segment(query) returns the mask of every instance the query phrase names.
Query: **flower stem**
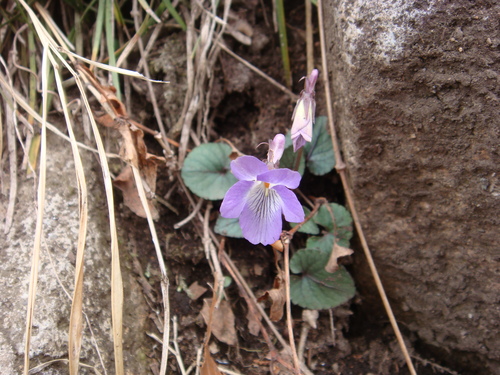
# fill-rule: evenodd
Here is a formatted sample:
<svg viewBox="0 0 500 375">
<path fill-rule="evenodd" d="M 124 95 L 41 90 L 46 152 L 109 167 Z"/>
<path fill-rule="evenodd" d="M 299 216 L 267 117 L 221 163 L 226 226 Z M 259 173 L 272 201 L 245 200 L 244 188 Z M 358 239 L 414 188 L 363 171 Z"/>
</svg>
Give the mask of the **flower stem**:
<svg viewBox="0 0 500 375">
<path fill-rule="evenodd" d="M 296 155 L 295 162 L 293 169 L 294 171 L 298 171 L 300 166 L 300 163 L 303 152 L 303 147 L 302 147 L 297 151 Z"/>
<path fill-rule="evenodd" d="M 292 355 L 294 365 L 295 373 L 300 375 L 300 364 L 296 349 L 294 338 L 292 323 L 291 307 L 290 290 L 290 281 L 289 258 L 289 245 L 290 239 L 286 237 L 283 241 L 284 247 L 284 260 L 285 290 L 287 325 L 290 347 Z"/>
</svg>

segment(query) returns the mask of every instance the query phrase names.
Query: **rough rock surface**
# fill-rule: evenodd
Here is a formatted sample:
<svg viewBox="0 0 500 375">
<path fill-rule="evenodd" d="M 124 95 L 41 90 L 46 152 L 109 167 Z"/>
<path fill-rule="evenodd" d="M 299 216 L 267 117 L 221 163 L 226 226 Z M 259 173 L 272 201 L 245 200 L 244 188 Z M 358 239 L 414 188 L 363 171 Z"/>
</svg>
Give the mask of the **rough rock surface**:
<svg viewBox="0 0 500 375">
<path fill-rule="evenodd" d="M 67 363 L 63 360 L 68 358 L 68 332 L 74 277 L 74 269 L 78 231 L 78 202 L 73 159 L 69 143 L 49 133 L 46 199 L 42 248 L 30 357 L 30 366 L 39 368 L 43 374 L 68 374 Z M 2 230 L 0 237 L 0 304 L 0 372 L 7 374 L 22 373 L 23 363 L 26 310 L 36 219 L 36 182 L 19 175 L 18 180 L 18 194 L 13 225 L 6 236 Z M 81 357 L 81 363 L 95 368 L 101 374 L 103 365 L 108 373 L 114 373 L 113 348 L 111 336 L 109 223 L 100 170 L 95 157 L 86 151 L 82 151 L 89 194 L 89 218 L 85 264 L 84 293 L 84 312 L 88 319 L 85 325 Z M 133 277 L 127 269 L 127 261 L 124 257 L 122 267 L 125 288 L 124 339 L 125 367 L 130 373 L 139 374 L 147 373 L 148 366 L 144 364 L 142 351 L 146 351 L 144 329 L 149 310 Z M 6 207 L 8 195 L 0 195 L 0 206 Z M 91 368 L 81 367 L 81 373 L 95 373 Z"/>
<path fill-rule="evenodd" d="M 500 40 L 499 25 L 500 3 L 492 0 L 478 1 L 403 0 L 355 1 L 336 0 L 324 2 L 329 53 L 329 68 L 333 81 L 336 119 L 356 201 L 367 236 L 398 318 L 404 326 L 417 333 L 419 340 L 436 353 L 452 368 L 473 370 L 477 373 L 500 373 L 500 269 L 499 265 L 500 189 L 499 171 L 500 95 Z M 360 254 L 357 278 L 363 286 L 371 283 L 369 273 Z M 365 296 L 376 293 L 365 286 Z"/>
</svg>

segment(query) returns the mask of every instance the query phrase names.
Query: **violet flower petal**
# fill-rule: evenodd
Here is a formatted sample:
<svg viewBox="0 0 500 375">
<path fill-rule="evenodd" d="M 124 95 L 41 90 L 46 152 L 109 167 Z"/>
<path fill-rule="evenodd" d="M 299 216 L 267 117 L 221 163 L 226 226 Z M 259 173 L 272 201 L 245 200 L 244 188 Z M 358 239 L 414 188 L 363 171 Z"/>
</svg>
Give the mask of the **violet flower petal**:
<svg viewBox="0 0 500 375">
<path fill-rule="evenodd" d="M 282 169 L 276 169 L 267 171 L 258 175 L 257 180 L 273 184 L 282 185 L 286 186 L 287 188 L 294 189 L 298 187 L 300 183 L 301 177 L 300 173 L 284 168 Z"/>
<path fill-rule="evenodd" d="M 316 69 L 313 69 L 308 77 L 306 77 L 305 85 L 305 89 L 304 90 L 309 93 L 313 93 L 315 88 L 315 86 L 319 73 L 320 72 Z"/>
<path fill-rule="evenodd" d="M 251 156 L 241 156 L 231 162 L 231 170 L 233 174 L 237 179 L 247 181 L 255 181 L 257 175 L 268 171 L 266 164 L 255 157 Z"/>
<path fill-rule="evenodd" d="M 229 218 L 238 218 L 240 215 L 246 202 L 245 197 L 251 189 L 255 182 L 251 181 L 238 181 L 227 191 L 223 201 L 221 205 L 220 210 L 222 217 Z"/>
<path fill-rule="evenodd" d="M 278 193 L 281 198 L 283 202 L 282 206 L 282 210 L 285 218 L 288 222 L 299 223 L 303 221 L 305 217 L 303 209 L 295 194 L 283 186 L 276 186 L 272 188 Z"/>
<path fill-rule="evenodd" d="M 278 240 L 280 236 L 282 228 L 282 200 L 279 194 L 275 190 L 266 188 L 263 184 L 254 185 L 248 194 L 246 204 L 241 213 L 239 222 L 244 236 L 247 240 L 253 244 L 261 243 L 265 245 L 271 244 Z"/>
</svg>

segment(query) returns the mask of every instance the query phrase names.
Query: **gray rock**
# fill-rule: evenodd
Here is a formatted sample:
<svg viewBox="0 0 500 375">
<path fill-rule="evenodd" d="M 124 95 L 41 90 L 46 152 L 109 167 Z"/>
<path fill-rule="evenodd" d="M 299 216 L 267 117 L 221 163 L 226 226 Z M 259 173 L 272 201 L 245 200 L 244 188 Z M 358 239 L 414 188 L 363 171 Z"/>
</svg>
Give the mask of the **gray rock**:
<svg viewBox="0 0 500 375">
<path fill-rule="evenodd" d="M 451 2 L 410 0 L 354 1 L 334 0 L 325 4 L 330 73 L 333 79 L 336 123 L 340 129 L 343 152 L 364 228 L 398 319 L 418 335 L 422 342 L 438 351 L 448 363 L 484 373 L 498 373 L 500 357 L 499 258 L 500 194 L 499 179 L 499 98 L 498 72 L 500 53 L 492 41 L 498 39 L 498 17 L 500 4 L 495 1 L 474 2 L 459 0 Z M 357 257 L 357 278 L 368 303 L 371 295 L 376 295 L 370 274 L 360 253 Z"/>
<path fill-rule="evenodd" d="M 32 368 L 40 366 L 40 372 L 46 374 L 67 374 L 68 329 L 74 280 L 74 270 L 78 229 L 78 202 L 73 159 L 69 143 L 49 133 L 46 199 L 44 216 L 43 239 L 30 355 Z M 6 236 L 2 230 L 0 245 L 0 323 L 0 367 L 4 374 L 22 373 L 23 364 L 25 327 L 28 292 L 36 218 L 36 182 L 20 175 L 18 193 L 13 226 Z M 100 168 L 95 162 L 96 158 L 87 151 L 82 151 L 89 193 L 89 217 L 87 243 L 85 254 L 84 311 L 88 319 L 85 325 L 81 357 L 81 363 L 94 367 L 100 373 L 104 373 L 103 364 L 107 372 L 114 373 L 113 348 L 111 335 L 110 266 L 109 224 Z M 148 309 L 128 265 L 129 261 L 123 256 L 122 267 L 126 297 L 124 319 L 126 327 L 124 336 L 126 368 L 134 374 L 147 373 L 148 367 L 140 358 L 149 339 L 145 336 L 144 327 L 148 313 Z M 6 206 L 8 196 L 0 195 L 0 204 Z M 96 373 L 88 368 L 81 367 L 81 373 Z M 48 361 L 63 359 L 43 367 Z"/>
</svg>

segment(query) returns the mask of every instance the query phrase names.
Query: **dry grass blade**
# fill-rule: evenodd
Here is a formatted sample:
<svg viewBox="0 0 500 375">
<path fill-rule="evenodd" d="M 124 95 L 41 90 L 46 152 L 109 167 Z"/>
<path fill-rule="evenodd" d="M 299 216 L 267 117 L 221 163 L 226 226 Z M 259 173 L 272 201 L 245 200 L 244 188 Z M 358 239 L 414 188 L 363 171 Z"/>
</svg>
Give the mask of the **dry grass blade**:
<svg viewBox="0 0 500 375">
<path fill-rule="evenodd" d="M 76 173 L 79 197 L 79 211 L 80 217 L 78 239 L 75 269 L 75 283 L 72 301 L 69 329 L 69 341 L 68 345 L 69 365 L 70 374 L 75 375 L 78 373 L 80 352 L 82 340 L 83 322 L 83 288 L 84 266 L 83 262 L 86 238 L 88 217 L 88 197 L 84 171 L 75 136 L 72 127 L 72 121 L 68 111 L 66 98 L 59 71 L 55 71 L 56 82 L 68 131 L 70 138 Z"/>
<path fill-rule="evenodd" d="M 8 121 L 6 130 L 8 147 L 9 159 L 10 186 L 9 189 L 9 202 L 5 216 L 4 227 L 4 233 L 8 233 L 12 224 L 13 220 L 15 204 L 17 193 L 17 150 L 15 137 L 16 117 L 14 116 L 17 106 L 16 101 L 12 98 L 7 98 L 4 92 L 4 100 L 6 117 L 8 119 L 13 119 L 13 121 Z M 2 124 L 0 119 L 0 143 L 0 150 L 4 150 L 2 144 L 3 138 L 1 134 L 3 134 Z M 7 67 L 4 63 L 5 70 L 8 71 Z M 7 99 L 11 99 L 10 103 Z"/>
<path fill-rule="evenodd" d="M 19 93 L 11 86 L 8 84 L 7 77 L 0 73 L 0 84 L 1 88 L 12 97 L 16 104 L 23 108 L 30 116 L 40 124 L 42 124 L 43 120 L 41 116 L 36 112 L 33 109 Z M 48 130 L 55 134 L 59 137 L 71 143 L 71 139 L 63 133 L 55 126 L 51 122 L 46 121 L 45 123 Z M 77 142 L 78 147 L 85 150 L 95 153 L 99 151 L 80 142 Z M 18 112 L 16 112 L 16 116 L 25 123 L 30 123 Z M 105 155 L 109 158 L 119 158 L 118 154 L 108 153 Z"/>
<path fill-rule="evenodd" d="M 124 375 L 123 360 L 123 348 L 122 343 L 123 333 L 123 283 L 121 275 L 118 242 L 116 220 L 114 212 L 114 199 L 112 183 L 109 168 L 103 143 L 94 117 L 84 90 L 83 84 L 78 77 L 75 77 L 78 86 L 83 96 L 85 106 L 89 117 L 99 153 L 99 157 L 103 174 L 107 202 L 108 204 L 108 214 L 110 226 L 111 242 L 111 288 L 113 336 L 115 357 L 115 373 L 119 375 Z"/>
<path fill-rule="evenodd" d="M 35 304 L 36 292 L 38 280 L 38 274 L 40 255 L 42 237 L 43 217 L 45 202 L 46 165 L 47 147 L 46 134 L 47 130 L 46 126 L 47 112 L 48 105 L 47 100 L 47 95 L 48 55 L 49 51 L 45 48 L 43 52 L 42 63 L 42 120 L 39 179 L 37 194 L 37 214 L 35 234 L 32 257 L 28 298 L 28 303 L 26 320 L 26 324 L 24 362 L 24 374 L 28 375 L 29 371 L 29 356 L 31 341 L 31 335 Z"/>
<path fill-rule="evenodd" d="M 148 92 L 150 97 L 154 112 L 160 132 L 163 138 L 165 150 L 171 156 L 173 153 L 167 141 L 167 134 L 163 122 L 161 113 L 158 105 L 158 101 L 154 92 L 153 86 L 150 80 L 148 80 L 147 83 Z M 136 0 L 134 0 L 133 5 L 134 23 L 136 31 L 136 35 L 140 35 L 139 17 L 139 13 Z M 147 61 L 147 55 L 146 55 L 142 39 L 139 37 L 137 41 L 141 55 L 141 60 Z M 150 75 L 149 71 L 148 64 L 143 64 L 144 71 L 148 76 Z"/>
<path fill-rule="evenodd" d="M 220 41 L 218 44 L 222 50 L 223 50 L 231 56 L 246 66 L 260 76 L 265 79 L 280 90 L 289 96 L 292 100 L 296 100 L 300 97 L 294 93 L 289 89 L 281 84 L 253 65 L 247 61 L 236 54 L 228 48 Z"/>
<path fill-rule="evenodd" d="M 144 188 L 140 172 L 136 167 L 132 165 L 135 180 L 139 195 L 147 216 L 147 219 L 154 246 L 156 251 L 162 277 L 161 283 L 164 307 L 164 327 L 163 336 L 162 357 L 160 370 L 160 374 L 165 374 L 166 372 L 168 360 L 168 350 L 170 327 L 170 310 L 169 305 L 168 282 L 167 270 L 163 258 L 156 230 Z"/>
<path fill-rule="evenodd" d="M 67 68 L 74 77 L 83 99 L 90 121 L 97 146 L 103 174 L 108 208 L 111 238 L 111 288 L 113 339 L 115 359 L 115 372 L 119 375 L 124 374 L 123 361 L 123 347 L 122 343 L 123 333 L 122 321 L 123 309 L 123 284 L 121 275 L 116 222 L 114 212 L 114 202 L 113 191 L 107 159 L 102 140 L 85 93 L 84 86 L 79 77 L 60 54 L 61 47 L 54 40 L 43 26 L 33 11 L 24 0 L 18 0 L 27 12 L 43 46 L 42 73 L 43 109 L 42 136 L 40 158 L 40 176 L 38 196 L 38 213 L 33 254 L 26 324 L 25 369 L 25 375 L 29 370 L 29 353 L 36 287 L 38 274 L 38 267 L 40 252 L 40 245 L 42 230 L 43 209 L 45 196 L 46 139 L 47 78 L 48 64 L 49 59 L 55 70 L 59 69 L 59 62 Z M 50 54 L 50 49 L 54 55 Z"/>
<path fill-rule="evenodd" d="M 169 83 L 168 81 L 154 80 L 147 77 L 135 71 L 130 70 L 109 65 L 90 60 L 70 51 L 63 48 L 58 48 L 59 52 L 66 54 L 79 60 L 101 69 L 115 73 L 129 76 L 135 78 L 152 82 L 159 83 Z"/>
</svg>

